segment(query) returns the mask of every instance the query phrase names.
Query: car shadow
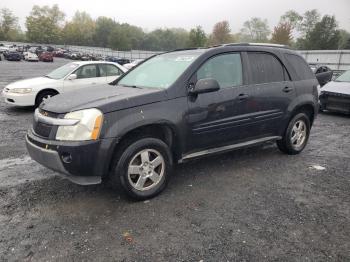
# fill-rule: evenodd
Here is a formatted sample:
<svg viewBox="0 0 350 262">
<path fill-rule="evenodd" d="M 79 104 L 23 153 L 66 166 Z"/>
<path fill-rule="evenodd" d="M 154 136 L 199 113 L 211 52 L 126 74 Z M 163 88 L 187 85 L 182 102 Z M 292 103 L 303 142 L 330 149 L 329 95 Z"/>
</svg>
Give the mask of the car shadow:
<svg viewBox="0 0 350 262">
<path fill-rule="evenodd" d="M 350 114 L 343 113 L 339 112 L 327 111 L 320 111 L 321 114 L 331 116 L 347 117 L 348 119 L 350 116 Z"/>
<path fill-rule="evenodd" d="M 35 107 L 34 106 L 30 106 L 22 107 L 7 105 L 4 109 L 5 113 L 9 115 L 14 115 L 23 114 L 30 113 L 28 114 L 34 113 L 35 109 Z"/>
<path fill-rule="evenodd" d="M 222 174 L 228 169 L 234 173 L 235 168 L 240 169 L 245 168 L 248 162 L 253 161 L 261 161 L 261 165 L 268 158 L 274 155 L 280 154 L 276 146 L 270 144 L 266 144 L 238 150 L 212 156 L 205 157 L 187 162 L 182 164 L 176 165 L 167 189 L 162 193 L 156 197 L 162 201 L 169 201 L 175 195 L 183 193 L 184 188 L 186 188 L 197 180 L 209 182 Z M 17 192 L 21 192 L 19 197 L 24 199 L 26 204 L 29 201 L 32 205 L 39 204 L 44 201 L 45 203 L 70 202 L 74 199 L 80 201 L 83 199 L 92 199 L 96 203 L 100 203 L 109 202 L 114 200 L 126 203 L 135 203 L 135 201 L 129 198 L 123 191 L 120 185 L 112 187 L 107 183 L 103 183 L 98 185 L 84 186 L 77 185 L 59 176 L 55 176 L 51 178 L 29 182 L 25 184 L 18 186 Z M 240 172 L 237 173 L 240 177 Z"/>
</svg>

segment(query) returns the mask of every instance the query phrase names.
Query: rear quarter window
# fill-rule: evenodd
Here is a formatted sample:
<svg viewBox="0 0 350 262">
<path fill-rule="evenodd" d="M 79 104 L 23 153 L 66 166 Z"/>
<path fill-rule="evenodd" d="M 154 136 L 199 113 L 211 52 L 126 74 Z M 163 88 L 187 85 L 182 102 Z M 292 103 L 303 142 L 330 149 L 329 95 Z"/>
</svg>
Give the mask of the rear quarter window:
<svg viewBox="0 0 350 262">
<path fill-rule="evenodd" d="M 297 55 L 291 54 L 285 54 L 285 57 L 286 59 L 293 68 L 296 73 L 297 79 L 293 79 L 296 80 L 301 80 L 314 79 L 315 77 L 312 71 L 306 62 L 303 58 Z"/>
</svg>

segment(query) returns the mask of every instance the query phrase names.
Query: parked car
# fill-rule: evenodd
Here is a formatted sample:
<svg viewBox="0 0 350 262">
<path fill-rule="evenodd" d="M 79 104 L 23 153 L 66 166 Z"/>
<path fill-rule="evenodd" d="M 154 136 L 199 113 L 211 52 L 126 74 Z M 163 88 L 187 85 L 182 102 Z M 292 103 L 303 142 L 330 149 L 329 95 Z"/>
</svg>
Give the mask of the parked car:
<svg viewBox="0 0 350 262">
<path fill-rule="evenodd" d="M 321 89 L 321 93 L 319 98 L 320 102 L 320 109 L 330 111 L 343 113 L 350 114 L 350 69 L 339 76 L 334 80 L 328 83 Z"/>
<path fill-rule="evenodd" d="M 21 61 L 22 57 L 22 56 L 19 52 L 15 51 L 6 51 L 4 54 L 4 55 L 6 59 L 6 60 L 11 61 Z"/>
<path fill-rule="evenodd" d="M 43 102 L 35 112 L 33 127 L 27 134 L 26 141 L 29 154 L 36 161 L 63 174 L 67 178 L 78 184 L 95 184 L 107 179 L 113 184 L 121 184 L 125 191 L 133 198 L 142 199 L 153 197 L 162 191 L 168 183 L 173 165 L 195 158 L 272 141 L 276 141 L 280 150 L 288 154 L 298 154 L 306 147 L 313 121 L 318 111 L 317 80 L 303 58 L 295 52 L 283 47 L 246 44 L 229 44 L 217 47 L 169 52 L 157 55 L 144 62 L 114 82 L 117 86 L 101 85 L 94 89 L 57 96 Z"/>
<path fill-rule="evenodd" d="M 50 73 L 44 76 L 15 82 L 8 85 L 4 88 L 2 93 L 6 103 L 17 106 L 37 106 L 45 99 L 55 95 L 93 87 L 99 84 L 106 84 L 113 81 L 127 71 L 126 69 L 118 64 L 109 62 L 73 62 L 58 68 Z"/>
<path fill-rule="evenodd" d="M 28 52 L 24 55 L 26 61 L 34 62 L 38 62 L 39 60 L 38 56 L 34 53 Z"/>
<path fill-rule="evenodd" d="M 121 58 L 113 56 L 108 56 L 104 59 L 107 61 L 118 63 L 118 64 L 123 65 L 131 62 L 130 61 L 130 60 L 125 58 Z"/>
<path fill-rule="evenodd" d="M 45 51 L 41 53 L 39 57 L 39 60 L 45 62 L 53 62 L 53 54 L 50 52 Z"/>
<path fill-rule="evenodd" d="M 9 51 L 9 45 L 7 45 L 1 44 L 0 47 L 0 54 L 5 53 L 3 52 Z"/>
<path fill-rule="evenodd" d="M 137 59 L 129 63 L 127 63 L 123 65 L 125 68 L 130 69 L 134 67 L 140 63 L 144 61 L 144 59 Z"/>
<path fill-rule="evenodd" d="M 328 66 L 316 64 L 310 64 L 310 67 L 313 72 L 318 80 L 321 87 L 325 85 L 327 83 L 332 80 L 333 74 L 333 72 Z"/>
</svg>

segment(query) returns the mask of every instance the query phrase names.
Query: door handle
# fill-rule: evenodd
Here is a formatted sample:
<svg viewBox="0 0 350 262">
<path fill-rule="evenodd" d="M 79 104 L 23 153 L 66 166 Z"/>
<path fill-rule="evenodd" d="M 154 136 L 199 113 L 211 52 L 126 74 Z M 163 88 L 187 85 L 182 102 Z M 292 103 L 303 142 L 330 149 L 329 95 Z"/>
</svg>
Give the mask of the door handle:
<svg viewBox="0 0 350 262">
<path fill-rule="evenodd" d="M 96 84 L 96 82 L 92 82 L 92 84 Z"/>
<path fill-rule="evenodd" d="M 238 99 L 241 101 L 246 99 L 250 96 L 247 94 L 241 93 L 243 94 L 239 94 L 238 97 Z"/>
<path fill-rule="evenodd" d="M 286 86 L 285 89 L 284 87 L 282 91 L 286 93 L 287 93 L 293 90 L 293 88 Z"/>
</svg>

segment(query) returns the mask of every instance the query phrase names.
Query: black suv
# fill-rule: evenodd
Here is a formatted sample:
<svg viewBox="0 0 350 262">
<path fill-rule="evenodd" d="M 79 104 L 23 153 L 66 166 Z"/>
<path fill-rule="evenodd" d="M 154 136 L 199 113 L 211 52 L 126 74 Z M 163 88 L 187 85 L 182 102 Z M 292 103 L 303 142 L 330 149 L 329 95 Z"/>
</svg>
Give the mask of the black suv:
<svg viewBox="0 0 350 262">
<path fill-rule="evenodd" d="M 318 82 L 304 59 L 294 51 L 281 46 L 250 44 L 228 44 L 209 48 L 178 50 L 157 55 L 143 62 L 120 78 L 112 85 L 102 85 L 92 89 L 55 96 L 43 102 L 35 112 L 33 128 L 27 133 L 26 142 L 30 156 L 40 163 L 63 174 L 69 179 L 78 184 L 95 184 L 107 180 L 115 184 L 120 184 L 130 196 L 139 199 L 145 199 L 160 193 L 166 186 L 174 163 L 180 163 L 194 158 L 271 141 L 275 141 L 282 152 L 289 154 L 299 154 L 304 148 L 308 140 L 311 127 L 318 110 Z"/>
</svg>

